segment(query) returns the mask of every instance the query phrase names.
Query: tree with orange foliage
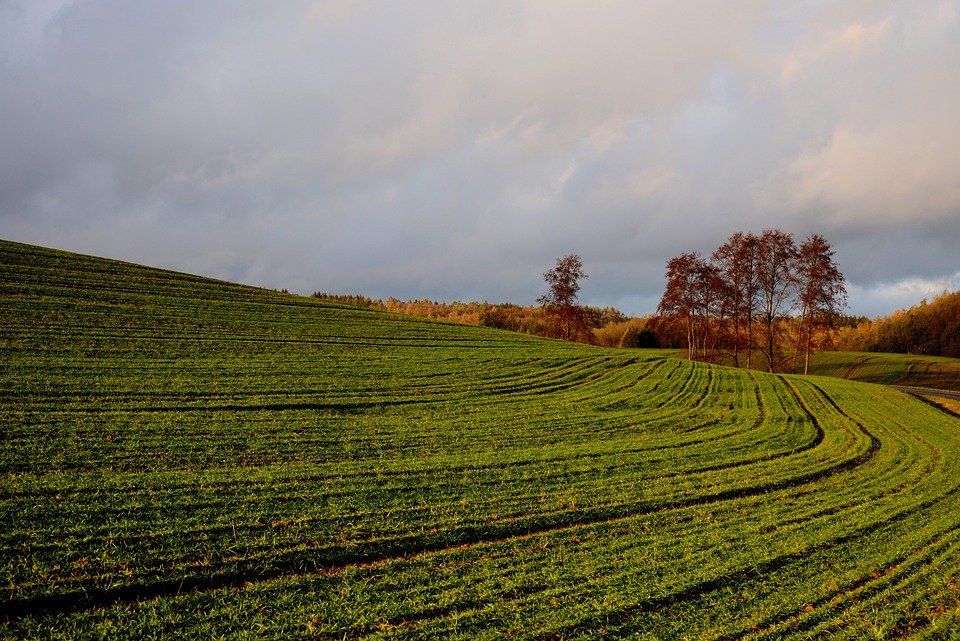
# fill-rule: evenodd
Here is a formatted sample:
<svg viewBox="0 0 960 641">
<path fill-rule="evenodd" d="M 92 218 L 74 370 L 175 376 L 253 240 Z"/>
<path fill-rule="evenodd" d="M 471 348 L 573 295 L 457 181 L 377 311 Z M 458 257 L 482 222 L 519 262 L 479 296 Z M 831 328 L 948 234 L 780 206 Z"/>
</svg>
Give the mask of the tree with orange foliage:
<svg viewBox="0 0 960 641">
<path fill-rule="evenodd" d="M 804 375 L 809 372 L 809 360 L 812 344 L 812 337 L 816 329 L 830 325 L 846 305 L 846 290 L 844 277 L 833 260 L 834 252 L 830 244 L 820 235 L 812 233 L 800 247 L 797 256 L 797 269 L 798 295 L 801 313 L 798 341 L 803 340 L 805 345 Z M 795 350 L 794 365 L 795 370 L 797 354 L 799 350 Z"/>
<path fill-rule="evenodd" d="M 556 267 L 544 273 L 544 278 L 551 290 L 537 301 L 542 305 L 550 321 L 549 335 L 566 340 L 585 340 L 592 343 L 592 332 L 583 309 L 576 303 L 581 281 L 589 277 L 584 271 L 581 257 L 575 254 L 571 254 L 557 260 Z"/>
<path fill-rule="evenodd" d="M 711 259 L 716 266 L 726 286 L 721 293 L 726 296 L 726 308 L 730 319 L 732 334 L 729 342 L 735 367 L 740 365 L 740 355 L 742 350 L 746 350 L 746 368 L 751 368 L 752 362 L 754 318 L 757 314 L 758 302 L 758 273 L 758 237 L 752 233 L 736 232 L 712 254 Z"/>
<path fill-rule="evenodd" d="M 798 249 L 791 234 L 775 229 L 766 229 L 759 235 L 736 232 L 705 261 L 697 252 L 685 253 L 668 260 L 666 273 L 667 285 L 657 311 L 666 327 L 685 328 L 688 358 L 714 358 L 723 350 L 728 350 L 736 365 L 740 365 L 741 350 L 746 350 L 746 367 L 751 368 L 751 353 L 755 348 L 764 355 L 766 369 L 773 373 L 787 360 L 786 327 L 799 327 L 793 363 L 795 369 L 801 345 L 805 345 L 808 363 L 815 332 L 836 318 L 847 300 L 843 277 L 833 260 L 833 249 L 822 236 L 813 234 Z"/>
<path fill-rule="evenodd" d="M 718 292 L 721 282 L 718 269 L 706 261 L 696 252 L 680 254 L 668 261 L 666 273 L 667 285 L 658 307 L 658 314 L 675 318 L 685 326 L 688 358 L 693 359 L 699 354 L 706 354 L 710 343 L 710 318 L 722 298 Z"/>
</svg>

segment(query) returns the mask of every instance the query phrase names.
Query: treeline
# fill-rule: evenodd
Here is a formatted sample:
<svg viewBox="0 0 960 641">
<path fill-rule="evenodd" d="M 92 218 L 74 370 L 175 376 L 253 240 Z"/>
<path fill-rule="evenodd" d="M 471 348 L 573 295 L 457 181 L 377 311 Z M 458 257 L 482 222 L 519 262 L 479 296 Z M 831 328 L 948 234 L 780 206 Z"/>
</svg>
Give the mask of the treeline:
<svg viewBox="0 0 960 641">
<path fill-rule="evenodd" d="M 863 323 L 851 328 L 846 328 L 838 335 L 837 344 L 839 349 L 854 351 L 885 352 L 944 356 L 960 358 L 960 292 L 943 293 L 929 303 L 925 300 L 916 306 L 896 312 L 890 316 Z"/>
<path fill-rule="evenodd" d="M 360 295 L 341 295 L 316 292 L 313 297 L 402 314 L 451 322 L 483 326 L 541 336 L 551 336 L 551 323 L 547 310 L 542 306 L 521 306 L 513 303 L 465 302 L 442 302 L 425 299 L 405 301 L 391 297 L 385 300 L 371 298 Z M 587 334 L 577 337 L 581 342 L 609 347 L 660 347 L 656 333 L 657 321 L 656 317 L 630 318 L 614 307 L 604 307 L 580 306 L 589 330 Z"/>
<path fill-rule="evenodd" d="M 759 234 L 736 232 L 707 259 L 695 252 L 682 254 L 667 262 L 667 285 L 656 316 L 630 319 L 613 307 L 598 308 L 577 304 L 581 282 L 588 278 L 579 254 L 564 255 L 543 277 L 550 290 L 538 299 L 538 307 L 524 307 L 510 303 L 410 301 L 372 299 L 362 296 L 339 296 L 317 292 L 313 296 L 409 315 L 496 328 L 611 347 L 686 347 L 690 359 L 725 361 L 753 368 L 753 352 L 759 352 L 770 372 L 781 369 L 790 343 L 793 347 L 793 371 L 800 353 L 805 353 L 804 372 L 808 370 L 810 352 L 829 341 L 829 333 L 846 301 L 845 281 L 834 263 L 832 246 L 821 236 L 813 234 L 797 247 L 792 235 L 775 229 Z"/>
<path fill-rule="evenodd" d="M 792 355 L 794 371 L 800 352 L 805 354 L 804 371 L 808 371 L 809 355 L 821 340 L 821 336 L 839 316 L 846 301 L 845 281 L 833 260 L 834 250 L 822 236 L 813 233 L 798 247 L 792 235 L 777 229 L 768 229 L 759 234 L 736 232 L 706 259 L 696 252 L 682 254 L 669 260 L 666 269 L 666 286 L 657 313 L 683 327 L 688 358 L 711 360 L 727 357 L 736 366 L 753 367 L 753 353 L 759 351 L 766 369 L 773 372 L 781 368 Z"/>
</svg>

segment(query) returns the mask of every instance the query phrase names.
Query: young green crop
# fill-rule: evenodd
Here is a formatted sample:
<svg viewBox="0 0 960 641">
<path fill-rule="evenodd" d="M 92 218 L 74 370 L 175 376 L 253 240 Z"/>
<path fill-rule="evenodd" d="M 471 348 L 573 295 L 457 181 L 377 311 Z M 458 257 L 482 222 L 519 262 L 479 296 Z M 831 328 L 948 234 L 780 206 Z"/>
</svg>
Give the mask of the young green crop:
<svg viewBox="0 0 960 641">
<path fill-rule="evenodd" d="M 960 390 L 960 359 L 909 354 L 865 353 L 849 352 L 822 352 L 811 358 L 811 373 L 815 374 L 840 377 L 860 381 L 905 386 L 915 386 L 935 389 Z"/>
<path fill-rule="evenodd" d="M 12 637 L 371 638 L 860 638 L 952 633 L 960 613 L 960 421 L 893 389 L 828 378 L 775 376 L 676 360 L 661 352 L 598 349 L 480 328 L 438 323 L 11 243 L 0 243 L 0 350 L 0 496 L 3 635 Z"/>
</svg>

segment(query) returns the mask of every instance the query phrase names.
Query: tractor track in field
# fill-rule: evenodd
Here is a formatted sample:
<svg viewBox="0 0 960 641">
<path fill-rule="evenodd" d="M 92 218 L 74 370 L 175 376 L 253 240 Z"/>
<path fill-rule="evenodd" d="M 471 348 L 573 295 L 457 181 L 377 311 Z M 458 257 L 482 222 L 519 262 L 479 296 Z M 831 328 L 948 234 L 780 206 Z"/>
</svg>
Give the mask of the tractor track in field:
<svg viewBox="0 0 960 641">
<path fill-rule="evenodd" d="M 142 583 L 96 588 L 86 586 L 76 591 L 8 599 L 3 605 L 3 617 L 9 620 L 42 613 L 66 613 L 166 596 L 228 588 L 241 588 L 249 584 L 309 572 L 338 572 L 350 567 L 415 558 L 422 555 L 439 553 L 569 531 L 588 526 L 623 521 L 654 513 L 752 497 L 794 487 L 799 487 L 854 468 L 869 461 L 880 449 L 880 441 L 860 424 L 850 419 L 870 440 L 870 447 L 855 456 L 819 470 L 770 482 L 757 483 L 692 497 L 650 501 L 645 504 L 631 504 L 574 513 L 559 513 L 534 521 L 503 523 L 493 526 L 471 526 L 445 531 L 442 536 L 430 538 L 421 535 L 388 539 L 351 550 L 334 547 L 325 550 L 311 549 L 290 551 L 264 566 L 263 560 L 251 559 L 230 570 L 211 576 L 183 576 Z M 688 598 L 710 591 L 731 577 L 721 577 L 693 587 L 671 597 L 647 602 L 640 608 L 666 605 L 671 600 Z M 824 440 L 824 431 L 815 415 L 806 407 L 796 389 L 788 385 L 790 391 L 816 430 L 816 437 L 802 449 L 814 448 Z M 822 389 L 816 388 L 839 412 L 849 418 Z M 160 570 L 143 574 L 140 579 L 159 578 Z M 761 402 L 758 421 L 762 422 L 765 413 Z M 763 397 L 755 387 L 754 392 L 759 402 Z M 682 387 L 689 387 L 689 379 Z"/>
<path fill-rule="evenodd" d="M 778 636 L 786 631 L 783 626 L 794 632 L 801 632 L 815 626 L 817 622 L 810 615 L 845 598 L 855 598 L 861 600 L 872 592 L 876 592 L 889 575 L 893 574 L 904 568 L 923 563 L 928 552 L 940 544 L 942 540 L 960 531 L 960 525 L 951 525 L 935 534 L 921 545 L 902 553 L 896 558 L 891 560 L 883 567 L 859 579 L 849 583 L 792 612 L 769 619 L 760 624 L 721 638 L 727 641 L 766 635 L 776 629 Z M 940 496 L 929 499 L 897 513 L 885 522 L 887 524 L 900 521 L 915 513 L 929 509 L 941 502 L 960 494 L 960 485 L 955 485 Z M 820 387 L 811 383 L 837 411 L 866 431 L 859 422 L 851 417 L 837 405 L 835 401 Z M 933 447 L 930 442 L 921 441 L 929 447 Z M 915 393 L 902 388 L 902 392 Z"/>
<path fill-rule="evenodd" d="M 510 637 L 539 639 L 651 635 L 766 639 L 880 633 L 887 639 L 941 631 L 958 622 L 960 525 L 960 391 L 927 390 L 910 384 L 951 387 L 950 378 L 932 365 L 859 355 L 845 375 L 878 380 L 903 393 L 785 375 L 777 377 L 684 362 L 663 351 L 600 350 L 410 317 L 133 265 L 0 241 L 0 294 L 8 305 L 0 341 L 8 358 L 0 404 L 2 551 L 5 585 L 0 591 L 0 626 L 8 636 L 151 636 L 173 628 L 210 636 L 290 630 L 326 638 Z"/>
<path fill-rule="evenodd" d="M 878 441 L 855 457 L 817 471 L 766 483 L 760 483 L 687 498 L 652 501 L 646 504 L 623 505 L 618 508 L 564 512 L 536 522 L 517 522 L 489 527 L 471 526 L 448 531 L 433 540 L 422 536 L 390 539 L 351 550 L 341 549 L 291 551 L 265 566 L 261 560 L 252 559 L 236 568 L 213 576 L 186 576 L 128 585 L 97 588 L 86 586 L 76 591 L 9 599 L 3 604 L 2 617 L 9 621 L 40 614 L 62 614 L 161 597 L 174 597 L 182 594 L 231 588 L 240 589 L 252 583 L 313 572 L 336 573 L 352 567 L 412 559 L 420 556 L 467 549 L 483 545 L 530 539 L 534 537 L 579 529 L 587 526 L 619 522 L 655 513 L 747 498 L 804 485 L 854 468 L 870 460 L 880 448 Z M 691 598 L 709 591 L 731 579 L 725 576 L 696 585 L 672 596 L 648 601 L 639 607 L 663 607 L 674 601 Z M 810 416 L 820 433 L 822 429 L 815 417 Z M 141 576 L 145 579 L 158 575 L 158 571 Z"/>
<path fill-rule="evenodd" d="M 881 519 L 848 533 L 829 538 L 799 553 L 782 554 L 749 567 L 734 570 L 691 585 L 673 593 L 644 600 L 609 615 L 610 619 L 626 624 L 642 612 L 658 610 L 700 597 L 718 590 L 743 587 L 767 574 L 781 570 L 792 564 L 801 563 L 809 554 L 852 543 L 870 536 L 879 530 L 904 520 L 917 513 L 960 494 L 960 485 L 956 485 L 943 494 L 897 512 L 885 519 Z M 786 623 L 800 623 L 811 610 L 815 612 L 837 599 L 849 595 L 861 596 L 867 591 L 879 589 L 872 587 L 902 567 L 922 562 L 927 551 L 938 545 L 942 539 L 960 531 L 960 525 L 952 525 L 939 532 L 919 546 L 898 556 L 881 569 L 842 587 L 803 608 L 764 622 L 759 625 L 720 638 L 726 641 L 762 634 Z M 871 441 L 867 459 L 872 458 L 882 448 L 879 439 L 857 421 L 844 412 L 822 388 L 812 385 L 830 405 L 859 428 Z M 816 422 L 815 417 L 808 409 L 795 389 L 789 385 L 802 409 Z M 580 626 L 570 626 L 557 632 L 561 639 L 567 633 L 576 634 Z M 629 627 L 618 632 L 631 632 Z"/>
<path fill-rule="evenodd" d="M 777 616 L 722 638 L 725 641 L 761 636 L 775 631 L 779 635 L 787 630 L 801 632 L 815 626 L 817 622 L 809 620 L 809 615 L 818 612 L 842 599 L 856 599 L 861 600 L 880 590 L 892 574 L 907 573 L 912 566 L 923 564 L 932 550 L 941 545 L 946 538 L 960 532 L 960 525 L 952 525 L 934 534 L 922 544 L 902 553 L 881 567 L 858 579 L 848 583 L 789 613 Z M 891 520 L 881 523 L 882 525 L 906 518 L 919 509 L 927 509 L 939 502 L 960 494 L 960 487 L 954 487 L 946 494 L 909 510 L 896 514 Z"/>
</svg>

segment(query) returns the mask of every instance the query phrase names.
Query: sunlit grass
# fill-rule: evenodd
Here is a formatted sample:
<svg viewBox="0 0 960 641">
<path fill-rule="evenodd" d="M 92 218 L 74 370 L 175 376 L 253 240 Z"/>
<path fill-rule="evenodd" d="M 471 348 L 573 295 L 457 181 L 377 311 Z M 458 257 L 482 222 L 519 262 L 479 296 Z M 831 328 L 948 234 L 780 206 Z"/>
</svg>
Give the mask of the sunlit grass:
<svg viewBox="0 0 960 641">
<path fill-rule="evenodd" d="M 12 637 L 366 638 L 533 639 L 610 638 L 884 638 L 953 630 L 960 605 L 960 420 L 893 389 L 824 377 L 777 376 L 682 361 L 656 351 L 598 349 L 480 328 L 429 322 L 108 261 L 0 243 L 2 307 L 0 391 L 0 564 L 3 581 L 3 634 Z"/>
<path fill-rule="evenodd" d="M 905 386 L 915 386 L 937 389 L 960 390 L 960 359 L 920 355 L 858 352 L 833 352 L 827 351 L 812 355 L 810 373 L 845 378 L 858 381 Z"/>
</svg>

